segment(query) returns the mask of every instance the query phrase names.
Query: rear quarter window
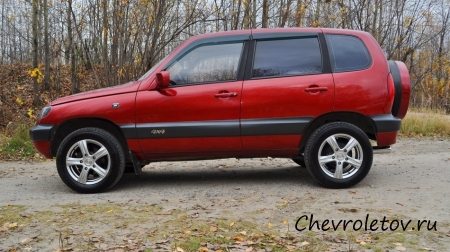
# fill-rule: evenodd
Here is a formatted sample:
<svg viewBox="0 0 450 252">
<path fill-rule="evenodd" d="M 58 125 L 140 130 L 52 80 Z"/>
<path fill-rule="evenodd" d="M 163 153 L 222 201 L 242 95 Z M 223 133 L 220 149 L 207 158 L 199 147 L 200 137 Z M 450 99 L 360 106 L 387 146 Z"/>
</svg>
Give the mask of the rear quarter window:
<svg viewBox="0 0 450 252">
<path fill-rule="evenodd" d="M 365 45 L 360 39 L 354 36 L 344 35 L 334 35 L 328 34 L 326 36 L 328 47 L 329 47 L 331 63 L 333 72 L 342 72 L 362 70 L 369 68 L 372 64 L 372 60 L 370 54 Z"/>
</svg>

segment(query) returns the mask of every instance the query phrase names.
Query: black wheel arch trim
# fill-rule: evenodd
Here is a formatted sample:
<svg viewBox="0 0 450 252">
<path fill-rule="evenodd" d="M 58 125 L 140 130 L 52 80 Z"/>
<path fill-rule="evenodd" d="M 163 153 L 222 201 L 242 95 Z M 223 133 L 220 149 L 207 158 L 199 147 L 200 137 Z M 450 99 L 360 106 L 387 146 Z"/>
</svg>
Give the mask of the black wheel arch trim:
<svg viewBox="0 0 450 252">
<path fill-rule="evenodd" d="M 53 126 L 51 138 L 49 141 L 51 141 L 51 152 L 53 156 L 56 156 L 59 146 L 65 138 L 72 132 L 81 128 L 91 127 L 98 128 L 105 130 L 109 132 L 115 136 L 119 141 L 124 149 L 127 150 L 128 148 L 124 134 L 123 130 L 118 125 L 111 121 L 101 118 L 78 118 L 70 119 L 59 124 Z M 130 159 L 126 150 L 125 155 L 128 161 Z"/>
</svg>

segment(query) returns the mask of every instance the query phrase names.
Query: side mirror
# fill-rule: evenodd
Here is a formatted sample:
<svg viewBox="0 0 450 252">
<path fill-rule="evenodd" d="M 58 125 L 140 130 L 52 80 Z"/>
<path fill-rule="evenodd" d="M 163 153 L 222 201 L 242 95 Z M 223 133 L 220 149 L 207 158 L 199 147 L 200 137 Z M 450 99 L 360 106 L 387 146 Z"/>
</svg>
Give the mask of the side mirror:
<svg viewBox="0 0 450 252">
<path fill-rule="evenodd" d="M 170 85 L 170 73 L 167 71 L 162 71 L 156 74 L 156 79 L 157 89 L 161 89 L 166 88 Z"/>
</svg>

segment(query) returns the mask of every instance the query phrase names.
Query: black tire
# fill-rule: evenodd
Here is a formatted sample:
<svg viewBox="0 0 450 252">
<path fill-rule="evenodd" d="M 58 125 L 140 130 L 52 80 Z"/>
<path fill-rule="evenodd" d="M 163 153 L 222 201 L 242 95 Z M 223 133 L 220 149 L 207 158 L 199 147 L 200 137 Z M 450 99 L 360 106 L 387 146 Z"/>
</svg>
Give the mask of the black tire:
<svg viewBox="0 0 450 252">
<path fill-rule="evenodd" d="M 301 167 L 305 168 L 306 166 L 303 154 L 301 154 L 297 157 L 292 159 L 293 161 Z"/>
<path fill-rule="evenodd" d="M 102 129 L 89 127 L 79 129 L 68 135 L 62 142 L 57 152 L 56 159 L 57 168 L 59 175 L 65 184 L 72 189 L 80 193 L 98 193 L 106 190 L 114 186 L 121 178 L 124 172 L 125 166 L 125 156 L 123 148 L 117 139 L 110 133 Z"/>
<path fill-rule="evenodd" d="M 315 131 L 308 140 L 304 153 L 306 166 L 312 177 L 321 184 L 326 187 L 333 188 L 347 188 L 355 185 L 364 179 L 372 167 L 373 153 L 371 144 L 366 134 L 357 127 L 351 124 L 342 122 L 334 122 L 322 126 Z M 319 163 L 319 156 L 323 158 Z"/>
</svg>

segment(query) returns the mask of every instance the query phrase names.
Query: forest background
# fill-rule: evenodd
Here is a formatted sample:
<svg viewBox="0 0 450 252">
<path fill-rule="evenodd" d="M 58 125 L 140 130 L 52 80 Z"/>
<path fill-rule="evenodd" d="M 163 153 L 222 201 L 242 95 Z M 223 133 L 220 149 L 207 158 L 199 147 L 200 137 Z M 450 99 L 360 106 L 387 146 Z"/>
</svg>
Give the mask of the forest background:
<svg viewBox="0 0 450 252">
<path fill-rule="evenodd" d="M 84 91 L 121 84 L 137 78 L 182 42 L 194 35 L 229 30 L 287 27 L 320 27 L 354 29 L 366 31 L 372 34 L 380 44 L 388 59 L 404 61 L 410 70 L 412 89 L 411 106 L 416 107 L 450 112 L 450 32 L 449 28 L 450 10 L 450 0 L 237 0 L 39 0 L 0 0 L 0 128 L 4 129 L 11 123 L 32 123 L 43 105 L 56 98 Z"/>
</svg>

